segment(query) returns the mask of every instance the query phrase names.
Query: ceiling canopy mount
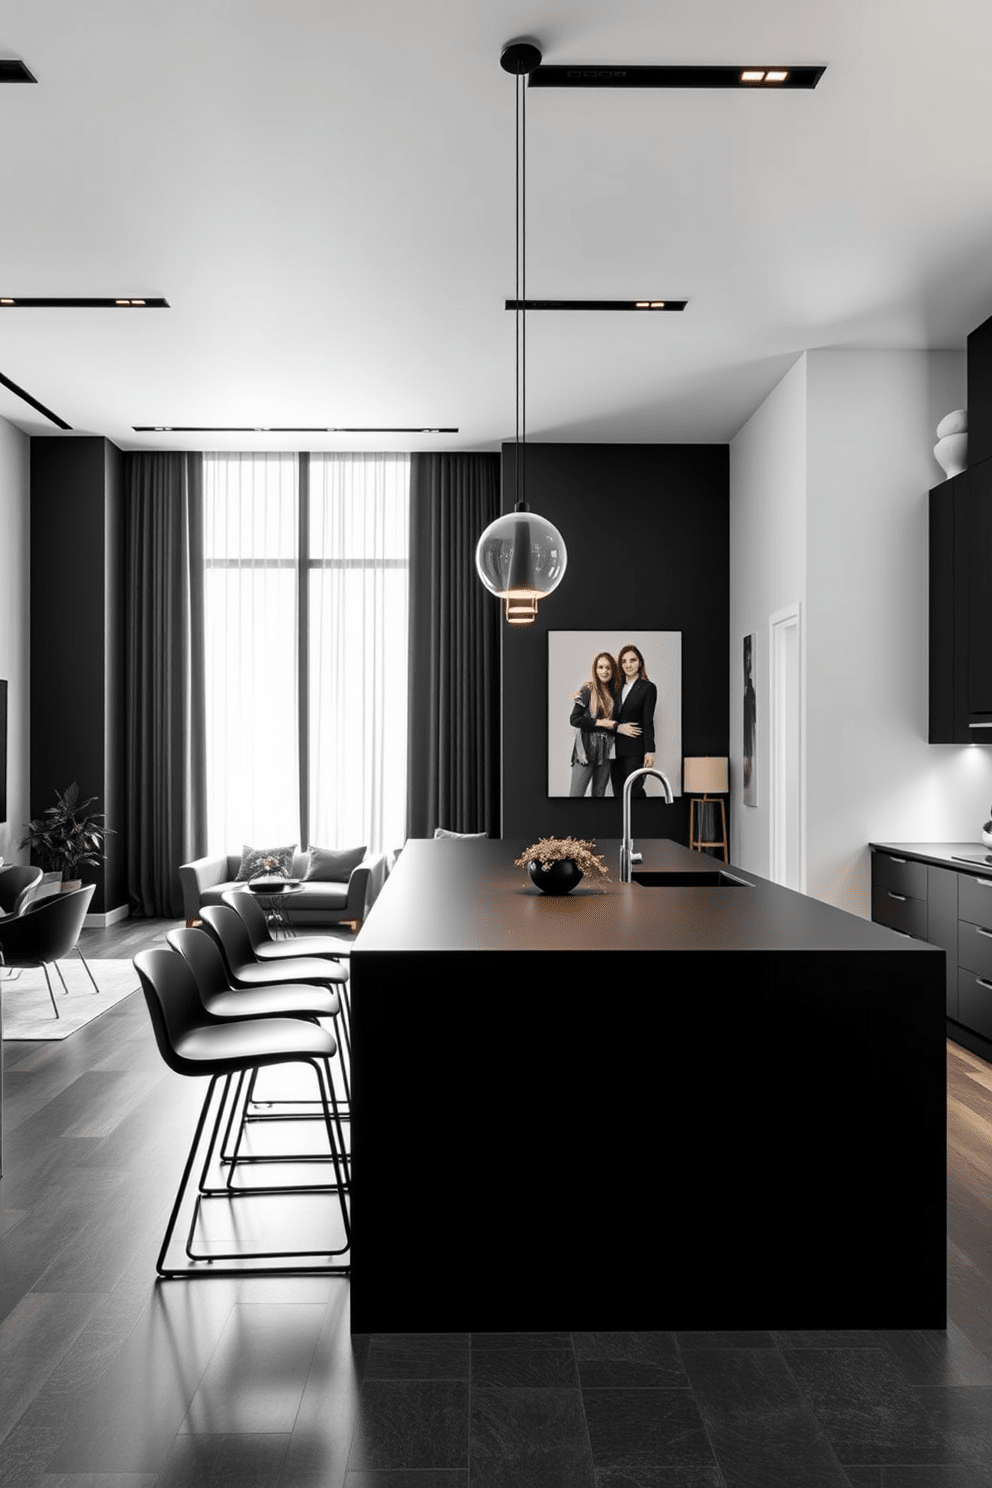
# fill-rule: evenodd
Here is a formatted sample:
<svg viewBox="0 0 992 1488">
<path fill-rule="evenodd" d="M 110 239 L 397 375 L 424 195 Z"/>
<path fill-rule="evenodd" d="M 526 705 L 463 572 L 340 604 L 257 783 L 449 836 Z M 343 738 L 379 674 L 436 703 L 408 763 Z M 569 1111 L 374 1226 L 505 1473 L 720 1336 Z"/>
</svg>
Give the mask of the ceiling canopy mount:
<svg viewBox="0 0 992 1488">
<path fill-rule="evenodd" d="M 521 38 L 506 44 L 502 50 L 500 58 L 501 68 L 514 75 L 528 75 L 541 65 L 542 53 L 537 43 L 532 38 Z"/>
</svg>

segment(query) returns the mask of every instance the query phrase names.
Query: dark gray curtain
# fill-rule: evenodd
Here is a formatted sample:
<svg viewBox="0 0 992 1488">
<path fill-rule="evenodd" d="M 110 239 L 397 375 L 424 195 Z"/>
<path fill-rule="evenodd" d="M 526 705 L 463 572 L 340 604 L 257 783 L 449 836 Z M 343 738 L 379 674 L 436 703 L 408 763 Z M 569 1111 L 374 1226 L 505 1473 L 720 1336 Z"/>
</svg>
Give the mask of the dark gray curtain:
<svg viewBox="0 0 992 1488">
<path fill-rule="evenodd" d="M 178 866 L 205 853 L 205 755 L 203 649 L 202 458 L 198 453 L 127 453 L 124 458 L 125 534 L 125 694 L 126 780 L 125 823 L 129 897 L 133 914 L 182 918 L 183 912 Z"/>
<path fill-rule="evenodd" d="M 499 603 L 482 585 L 475 570 L 475 550 L 481 531 L 500 515 L 500 457 L 494 453 L 413 454 L 411 477 L 411 526 L 408 778 L 407 836 L 431 836 L 438 825 L 450 831 L 499 833 Z"/>
</svg>

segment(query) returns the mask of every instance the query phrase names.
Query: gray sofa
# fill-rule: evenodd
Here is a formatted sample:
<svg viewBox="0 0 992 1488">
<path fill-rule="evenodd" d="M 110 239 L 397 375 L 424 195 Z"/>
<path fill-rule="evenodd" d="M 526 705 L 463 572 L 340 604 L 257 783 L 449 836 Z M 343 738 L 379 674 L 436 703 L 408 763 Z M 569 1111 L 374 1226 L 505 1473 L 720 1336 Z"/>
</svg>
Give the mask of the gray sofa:
<svg viewBox="0 0 992 1488">
<path fill-rule="evenodd" d="M 286 898 L 283 911 L 291 926 L 317 926 L 346 925 L 357 930 L 382 887 L 386 874 L 386 859 L 382 853 L 369 853 L 352 872 L 347 882 L 304 881 L 310 854 L 298 851 L 294 857 L 291 877 L 301 879 L 300 891 Z M 236 878 L 241 860 L 241 853 L 208 857 L 179 866 L 187 926 L 199 919 L 201 906 L 220 904 L 225 891 L 239 886 Z"/>
</svg>

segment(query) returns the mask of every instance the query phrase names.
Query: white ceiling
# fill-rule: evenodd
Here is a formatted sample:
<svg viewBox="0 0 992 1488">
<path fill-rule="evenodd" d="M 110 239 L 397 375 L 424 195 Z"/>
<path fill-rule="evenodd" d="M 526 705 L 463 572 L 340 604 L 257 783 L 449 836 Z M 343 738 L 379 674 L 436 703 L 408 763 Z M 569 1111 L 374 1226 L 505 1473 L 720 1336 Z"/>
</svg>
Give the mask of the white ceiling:
<svg viewBox="0 0 992 1488">
<path fill-rule="evenodd" d="M 495 448 L 514 431 L 513 273 L 514 82 L 498 65 L 504 42 L 532 35 L 549 63 L 826 63 L 827 71 L 815 92 L 533 91 L 528 96 L 528 296 L 535 298 L 687 298 L 685 314 L 533 314 L 528 317 L 528 436 L 539 441 L 726 442 L 803 349 L 825 347 L 963 349 L 967 333 L 992 312 L 992 179 L 992 6 L 985 0 L 548 0 L 6 0 L 0 14 L 0 56 L 23 58 L 39 84 L 0 87 L 0 296 L 166 296 L 169 311 L 13 309 L 0 312 L 0 371 L 83 433 L 106 435 L 123 448 Z M 457 425 L 458 436 L 134 435 L 132 424 Z M 31 434 L 56 432 L 46 420 L 0 388 L 0 414 Z"/>
</svg>

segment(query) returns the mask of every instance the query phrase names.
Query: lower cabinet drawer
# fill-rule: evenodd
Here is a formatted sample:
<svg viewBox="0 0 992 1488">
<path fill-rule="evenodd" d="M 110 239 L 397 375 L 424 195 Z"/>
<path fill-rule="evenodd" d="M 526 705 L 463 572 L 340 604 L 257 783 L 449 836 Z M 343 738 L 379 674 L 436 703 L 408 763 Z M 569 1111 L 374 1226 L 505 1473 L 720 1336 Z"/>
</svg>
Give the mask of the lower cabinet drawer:
<svg viewBox="0 0 992 1488">
<path fill-rule="evenodd" d="M 958 912 L 961 920 L 992 929 L 992 879 L 964 873 L 959 876 L 959 889 Z"/>
<path fill-rule="evenodd" d="M 992 930 L 960 920 L 958 926 L 958 963 L 961 968 L 992 981 Z"/>
<path fill-rule="evenodd" d="M 962 1024 L 988 1039 L 992 1040 L 992 979 L 982 978 L 964 969 L 959 969 L 958 998 L 958 1021 Z"/>
<path fill-rule="evenodd" d="M 911 898 L 925 900 L 927 896 L 927 864 L 909 859 L 905 859 L 880 851 L 871 853 L 871 877 L 873 889 L 877 886 L 884 891 L 892 890 Z"/>
<path fill-rule="evenodd" d="M 921 939 L 927 939 L 927 903 L 925 899 L 911 898 L 874 882 L 872 888 L 872 917 L 874 921 Z"/>
</svg>

